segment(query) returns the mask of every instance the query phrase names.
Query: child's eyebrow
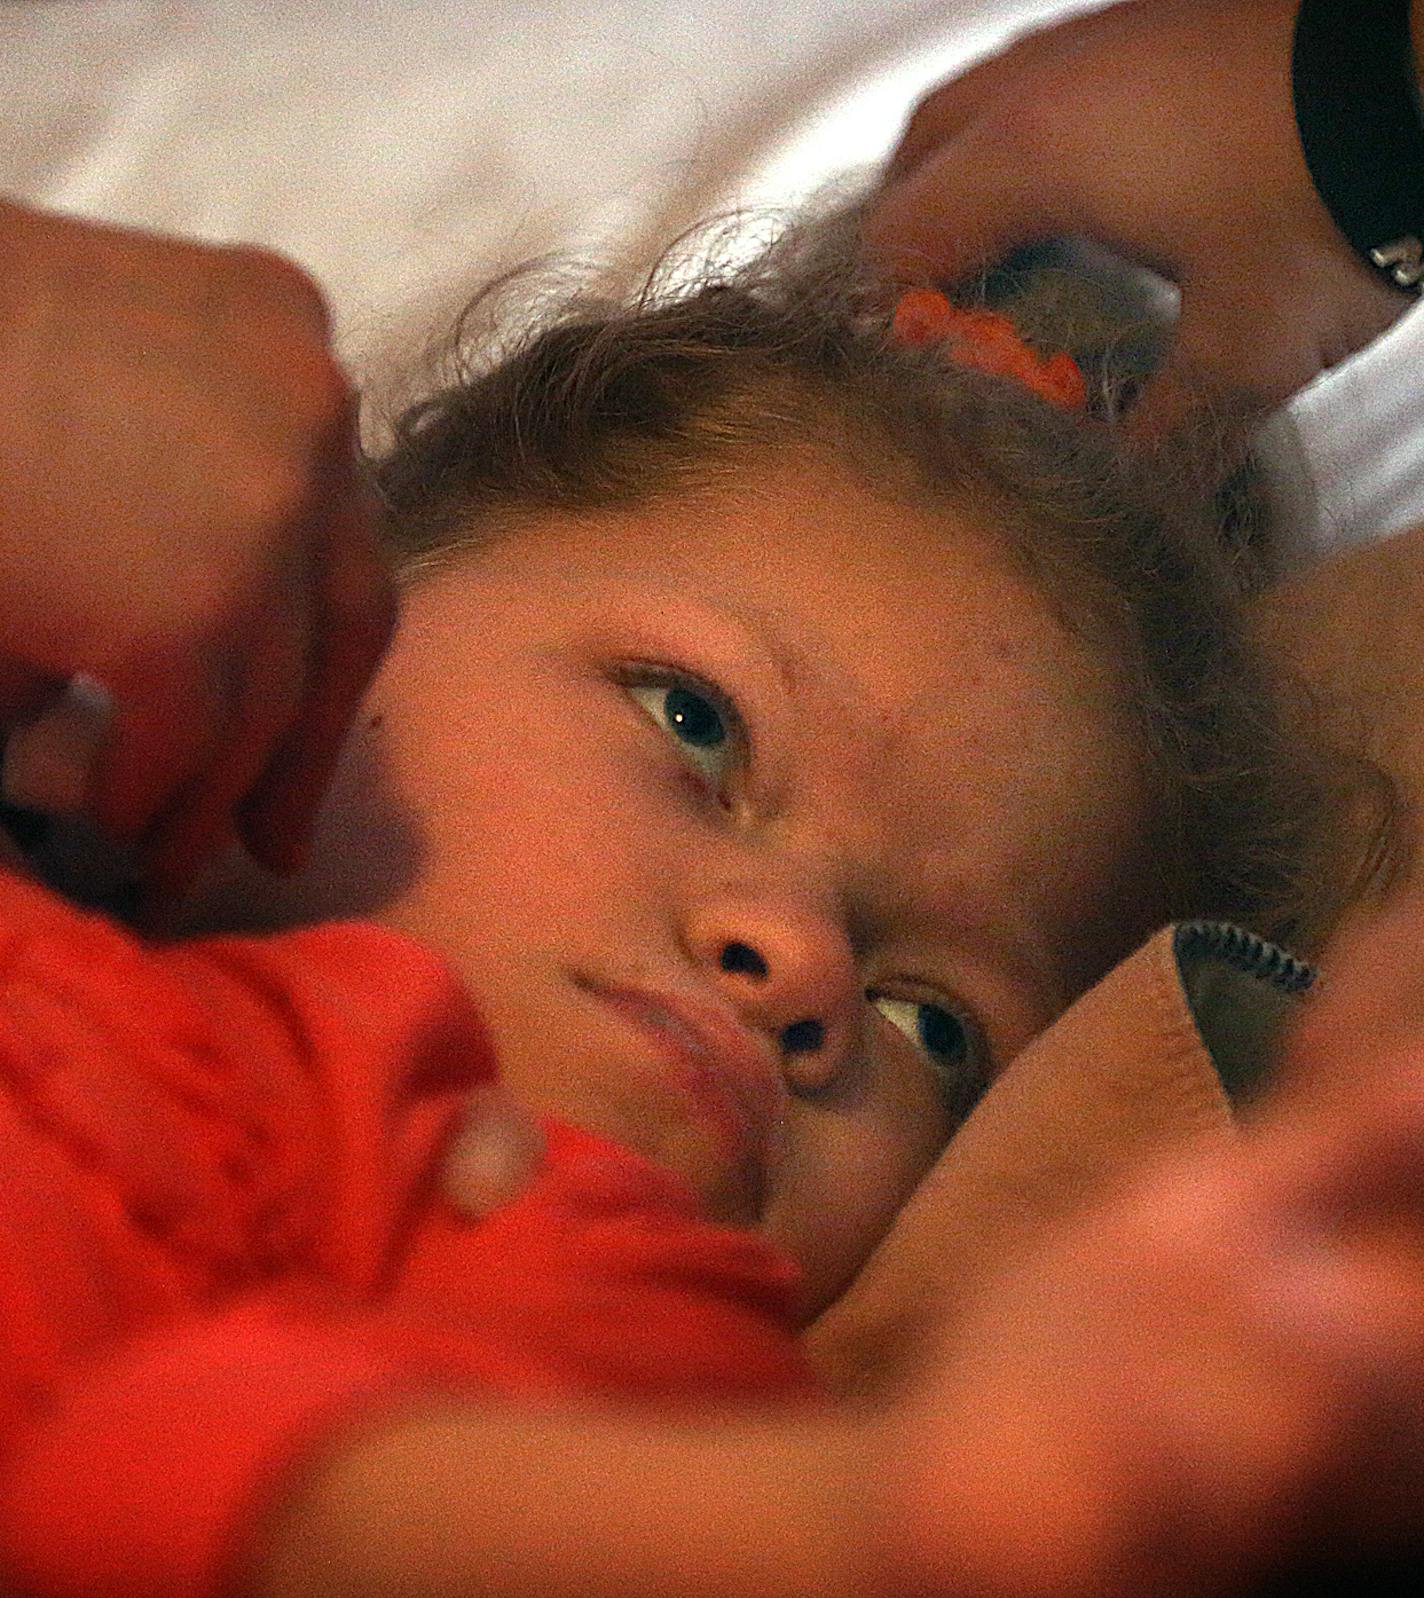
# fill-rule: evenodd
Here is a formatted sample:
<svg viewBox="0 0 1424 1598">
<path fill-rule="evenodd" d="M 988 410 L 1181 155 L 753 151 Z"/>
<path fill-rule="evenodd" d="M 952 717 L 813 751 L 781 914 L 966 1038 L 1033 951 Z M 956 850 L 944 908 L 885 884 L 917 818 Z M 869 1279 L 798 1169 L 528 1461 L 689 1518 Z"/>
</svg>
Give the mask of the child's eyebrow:
<svg viewBox="0 0 1424 1598">
<path fill-rule="evenodd" d="M 788 698 L 799 699 L 811 683 L 848 712 L 854 698 L 853 685 L 844 683 L 838 687 L 826 670 L 824 661 L 807 648 L 795 642 L 786 630 L 787 618 L 741 598 L 719 595 L 711 602 L 719 611 L 746 632 L 775 669 Z"/>
<path fill-rule="evenodd" d="M 880 882 L 878 891 L 866 888 L 870 921 L 880 925 L 914 923 L 917 936 L 940 947 L 954 963 L 963 963 L 980 972 L 986 988 L 1000 998 L 993 1007 L 999 1019 L 990 1041 L 1000 1065 L 1024 1046 L 1064 1009 L 1076 992 L 1069 964 L 1055 940 L 1031 920 L 1020 926 L 990 911 L 966 913 L 965 908 L 982 902 L 984 885 L 966 879 L 962 867 L 930 852 L 896 870 L 894 883 Z M 735 594 L 702 595 L 697 602 L 734 624 L 776 672 L 789 699 L 798 700 L 812 687 L 840 707 L 849 721 L 863 700 L 852 681 L 837 682 L 824 661 L 790 635 L 795 620 Z"/>
</svg>

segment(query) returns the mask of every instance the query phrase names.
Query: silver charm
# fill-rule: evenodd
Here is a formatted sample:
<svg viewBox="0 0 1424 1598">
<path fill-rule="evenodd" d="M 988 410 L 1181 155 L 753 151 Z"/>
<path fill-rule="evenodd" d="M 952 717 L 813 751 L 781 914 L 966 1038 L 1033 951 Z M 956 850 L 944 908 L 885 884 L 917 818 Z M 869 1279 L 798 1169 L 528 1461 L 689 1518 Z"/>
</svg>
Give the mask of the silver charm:
<svg viewBox="0 0 1424 1598">
<path fill-rule="evenodd" d="M 1395 283 L 1401 288 L 1412 289 L 1424 286 L 1424 241 L 1415 236 L 1404 236 L 1387 244 L 1370 249 L 1370 257 L 1376 266 L 1388 270 Z"/>
</svg>

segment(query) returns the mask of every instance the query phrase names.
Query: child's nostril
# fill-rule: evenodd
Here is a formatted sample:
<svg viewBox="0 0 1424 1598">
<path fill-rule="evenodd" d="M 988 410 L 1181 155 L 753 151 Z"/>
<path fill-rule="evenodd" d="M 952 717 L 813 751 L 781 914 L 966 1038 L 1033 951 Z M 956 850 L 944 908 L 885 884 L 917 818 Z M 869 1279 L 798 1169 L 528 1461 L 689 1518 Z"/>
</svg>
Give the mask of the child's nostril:
<svg viewBox="0 0 1424 1598">
<path fill-rule="evenodd" d="M 720 967 L 724 972 L 745 974 L 764 979 L 768 973 L 765 960 L 755 949 L 745 943 L 733 941 L 724 945 L 719 958 Z"/>
<path fill-rule="evenodd" d="M 821 1023 L 813 1019 L 804 1019 L 786 1027 L 781 1034 L 781 1043 L 784 1051 L 789 1054 L 817 1052 L 824 1044 L 824 1029 Z"/>
</svg>

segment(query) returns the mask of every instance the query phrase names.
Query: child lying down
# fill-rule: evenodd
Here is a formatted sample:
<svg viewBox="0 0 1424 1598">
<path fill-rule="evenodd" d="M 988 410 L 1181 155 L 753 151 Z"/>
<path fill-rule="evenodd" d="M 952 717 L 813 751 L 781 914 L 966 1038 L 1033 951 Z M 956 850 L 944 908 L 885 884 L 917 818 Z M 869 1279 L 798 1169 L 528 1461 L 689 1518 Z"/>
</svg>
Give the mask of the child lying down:
<svg viewBox="0 0 1424 1598">
<path fill-rule="evenodd" d="M 831 236 L 791 241 L 737 271 L 612 307 L 553 314 L 407 414 L 375 476 L 403 589 L 401 626 L 343 754 L 307 861 L 280 881 L 235 855 L 188 891 L 161 936 L 140 936 L 15 872 L 6 875 L 3 1544 L 6 1587 L 19 1593 L 1143 1591 L 1199 1571 L 1202 1588 L 1268 1547 L 1282 1502 L 1336 1445 L 1333 1432 L 1286 1462 L 1194 1434 L 1143 1388 L 1128 1417 L 1160 1452 L 1118 1481 L 1095 1455 L 1112 1429 L 1073 1405 L 981 1412 L 973 1398 L 1083 1368 L 1081 1390 L 1099 1392 L 1130 1338 L 1193 1286 L 1270 1366 L 1295 1335 L 1237 1310 L 1225 1261 L 1165 1244 L 1125 1322 L 1099 1325 L 1114 1249 L 1163 1221 L 1164 1190 L 1247 1234 L 1318 1202 L 1282 1176 L 1298 1125 L 1202 1199 L 1189 1175 L 1149 1188 L 985 1310 L 993 1348 L 951 1352 L 883 1416 L 832 1412 L 795 1335 L 837 1299 L 1003 1066 L 1159 924 L 1225 916 L 1277 938 L 1313 926 L 1329 893 L 1331 784 L 1293 742 L 1245 636 L 1229 570 L 1179 496 L 1120 458 L 1071 361 L 929 291 L 887 297 Z M 486 1214 L 461 1129 L 494 1078 L 538 1122 L 545 1152 L 525 1191 Z M 1314 1138 L 1344 1172 L 1398 1170 L 1379 1155 L 1422 1108 L 1399 1091 Z M 1154 1490 L 1201 1537 L 1201 1552 L 1117 1540 Z M 1364 1376 L 1332 1343 L 1296 1403 L 1312 1423 Z"/>
</svg>

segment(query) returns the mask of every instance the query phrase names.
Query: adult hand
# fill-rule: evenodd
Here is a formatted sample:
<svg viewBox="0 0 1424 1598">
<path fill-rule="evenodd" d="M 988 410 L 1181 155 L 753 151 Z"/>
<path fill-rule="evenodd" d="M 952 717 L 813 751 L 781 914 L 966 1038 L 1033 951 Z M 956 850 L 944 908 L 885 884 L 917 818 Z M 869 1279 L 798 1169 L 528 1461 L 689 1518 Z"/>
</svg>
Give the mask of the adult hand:
<svg viewBox="0 0 1424 1598">
<path fill-rule="evenodd" d="M 348 724 L 393 627 L 394 603 L 356 463 L 353 395 L 330 350 L 320 294 L 297 267 L 255 248 L 219 248 L 69 219 L 0 202 L 0 734 L 31 721 L 75 673 L 98 679 L 114 701 L 113 721 L 88 780 L 83 805 L 109 837 L 135 849 L 149 888 L 175 888 L 236 832 L 254 857 L 275 870 L 297 864 Z"/>
<path fill-rule="evenodd" d="M 1237 1144 L 1187 1151 L 1061 1229 L 984 1293 L 978 1314 L 957 1326 L 944 1366 L 921 1386 L 901 1505 L 911 1589 L 1059 1598 L 1246 1590 L 1286 1571 L 1424 1551 L 1424 969 L 1424 898 L 1417 897 L 1370 925 L 1350 929 L 1327 958 L 1322 988 L 1289 1046 L 1281 1089 L 1258 1109 Z"/>
<path fill-rule="evenodd" d="M 1179 284 L 1183 296 L 1174 347 L 1157 378 L 1144 388 L 1129 425 L 1141 436 L 1162 436 L 1201 400 L 1226 399 L 1255 411 L 1273 407 L 1385 331 L 1414 301 L 1391 288 L 1353 253 L 1314 190 L 1299 144 L 1291 92 L 1291 53 L 1297 0 L 1136 0 L 1026 36 L 1003 53 L 932 91 L 916 108 L 864 228 L 872 257 L 898 277 L 952 282 L 966 277 L 1024 244 L 1081 234 Z"/>
</svg>

